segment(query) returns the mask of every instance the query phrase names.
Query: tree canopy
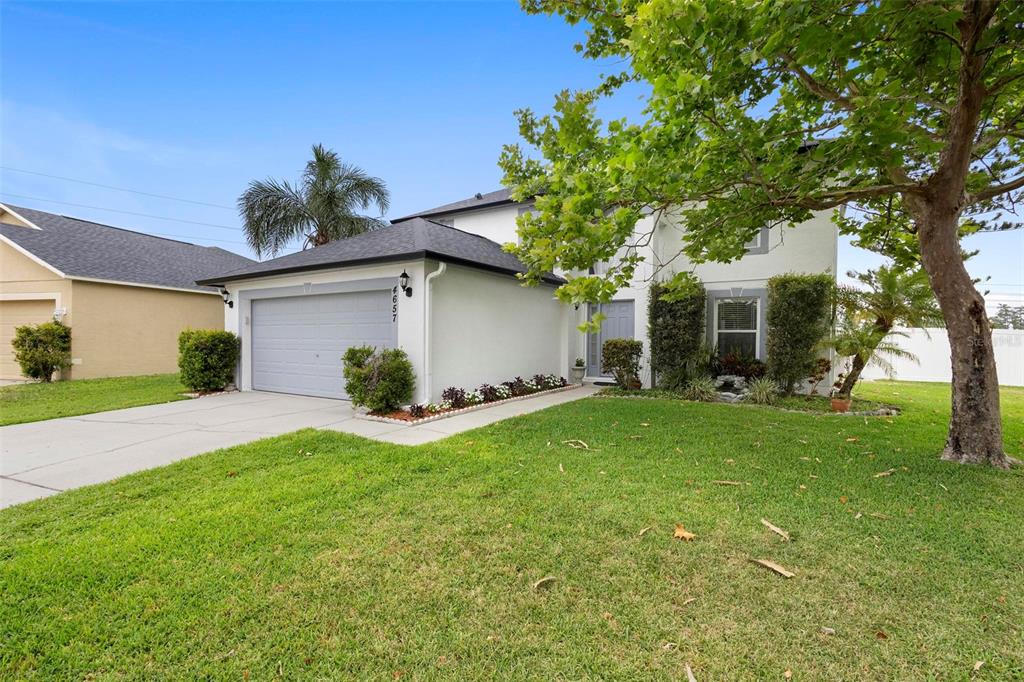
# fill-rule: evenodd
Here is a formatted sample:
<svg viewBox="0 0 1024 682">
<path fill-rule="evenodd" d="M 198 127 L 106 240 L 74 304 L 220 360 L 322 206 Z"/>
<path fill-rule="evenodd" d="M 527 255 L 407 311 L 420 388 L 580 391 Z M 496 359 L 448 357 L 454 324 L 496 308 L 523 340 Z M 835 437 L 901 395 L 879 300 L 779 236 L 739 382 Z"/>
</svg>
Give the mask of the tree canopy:
<svg viewBox="0 0 1024 682">
<path fill-rule="evenodd" d="M 1024 186 L 1020 151 L 1024 141 L 1024 2 L 980 3 L 826 0 L 820 2 L 688 0 L 531 0 L 523 5 L 528 12 L 557 13 L 571 23 L 587 22 L 587 41 L 577 47 L 587 58 L 624 60 L 623 71 L 607 76 L 596 89 L 558 94 L 552 116 L 517 111 L 522 139 L 540 155 L 507 145 L 499 162 L 518 199 L 537 195 L 535 212 L 521 218 L 521 245 L 516 252 L 537 275 L 556 266 L 583 270 L 625 248 L 626 258 L 603 284 L 590 275 L 567 284 L 562 297 L 582 300 L 607 294 L 633 275 L 637 244 L 646 236 L 633 233 L 638 218 L 651 211 L 674 210 L 687 226 L 684 251 L 690 261 L 729 261 L 743 256 L 745 244 L 765 225 L 796 225 L 816 211 L 850 205 L 852 209 L 835 218 L 858 245 L 886 254 L 905 267 L 918 262 L 917 228 L 903 199 L 927 194 L 929 179 L 945 170 L 955 154 L 970 155 L 960 228 L 962 232 L 1017 226 L 1004 218 Z M 951 149 L 948 143 L 960 96 L 964 51 L 985 57 L 976 86 L 981 108 L 966 149 Z M 630 81 L 643 81 L 651 87 L 642 122 L 598 120 L 594 103 Z M 962 34 L 965 7 L 974 3 L 990 14 L 984 30 Z"/>
</svg>

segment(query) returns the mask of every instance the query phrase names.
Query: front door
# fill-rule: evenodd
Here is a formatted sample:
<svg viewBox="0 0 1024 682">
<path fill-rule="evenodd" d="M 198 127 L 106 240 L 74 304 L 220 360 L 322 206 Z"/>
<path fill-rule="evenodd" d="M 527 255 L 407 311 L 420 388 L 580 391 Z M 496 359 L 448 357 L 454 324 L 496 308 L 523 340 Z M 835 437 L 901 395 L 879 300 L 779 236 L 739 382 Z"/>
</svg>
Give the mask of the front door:
<svg viewBox="0 0 1024 682">
<path fill-rule="evenodd" d="M 601 372 L 601 352 L 605 341 L 617 338 L 634 338 L 634 301 L 628 300 L 592 305 L 590 307 L 590 313 L 591 317 L 598 312 L 604 313 L 605 317 L 598 333 L 588 334 L 588 344 L 587 375 L 591 377 L 610 376 Z"/>
</svg>

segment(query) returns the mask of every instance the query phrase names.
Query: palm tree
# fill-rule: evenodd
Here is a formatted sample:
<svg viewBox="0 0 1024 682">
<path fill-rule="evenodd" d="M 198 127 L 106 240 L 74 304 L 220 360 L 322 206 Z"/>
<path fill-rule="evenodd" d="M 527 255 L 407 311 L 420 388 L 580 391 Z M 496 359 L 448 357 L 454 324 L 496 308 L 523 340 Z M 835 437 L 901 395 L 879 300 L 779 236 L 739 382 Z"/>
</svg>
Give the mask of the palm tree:
<svg viewBox="0 0 1024 682">
<path fill-rule="evenodd" d="M 295 239 L 303 238 L 303 248 L 320 246 L 329 242 L 353 236 L 388 225 L 384 218 L 362 215 L 356 212 L 376 206 L 382 215 L 388 209 L 390 197 L 383 180 L 368 175 L 358 167 L 343 163 L 337 153 L 318 144 L 313 146 L 313 159 L 308 162 L 297 186 L 282 180 L 253 181 L 237 201 L 248 243 L 257 255 L 275 255 Z"/>
<path fill-rule="evenodd" d="M 866 367 L 872 365 L 879 366 L 890 378 L 893 373 L 893 366 L 882 355 L 917 361 L 917 357 L 885 338 L 892 335 L 907 336 L 904 332 L 881 332 L 871 322 L 859 323 L 847 316 L 842 322 L 833 337 L 824 342 L 824 346 L 834 349 L 839 356 L 849 358 L 849 368 L 844 377 L 841 385 L 835 393 L 838 398 L 849 399 L 855 385 Z"/>
<path fill-rule="evenodd" d="M 839 397 L 848 398 L 865 367 L 872 363 L 878 365 L 891 375 L 891 364 L 879 357 L 879 353 L 916 360 L 914 356 L 885 339 L 891 335 L 907 335 L 892 330 L 897 326 L 924 328 L 929 325 L 942 324 L 942 316 L 924 271 L 920 269 L 906 270 L 891 266 L 883 266 L 865 273 L 849 272 L 850 276 L 868 288 L 844 287 L 839 289 L 837 303 L 844 313 L 843 321 L 834 336 L 822 344 L 833 349 L 838 355 L 850 358 L 851 367 L 837 393 Z"/>
</svg>

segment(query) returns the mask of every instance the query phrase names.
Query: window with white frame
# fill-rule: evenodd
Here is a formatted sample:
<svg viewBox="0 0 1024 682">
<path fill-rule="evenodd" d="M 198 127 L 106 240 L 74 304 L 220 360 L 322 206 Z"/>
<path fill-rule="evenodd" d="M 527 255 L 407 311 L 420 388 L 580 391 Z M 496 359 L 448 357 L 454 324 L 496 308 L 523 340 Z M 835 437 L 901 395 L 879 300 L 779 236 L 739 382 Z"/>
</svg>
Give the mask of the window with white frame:
<svg viewBox="0 0 1024 682">
<path fill-rule="evenodd" d="M 757 298 L 748 297 L 718 298 L 715 307 L 715 341 L 719 354 L 723 356 L 730 353 L 735 353 L 756 358 L 760 331 L 758 327 L 759 315 L 759 302 Z"/>
</svg>

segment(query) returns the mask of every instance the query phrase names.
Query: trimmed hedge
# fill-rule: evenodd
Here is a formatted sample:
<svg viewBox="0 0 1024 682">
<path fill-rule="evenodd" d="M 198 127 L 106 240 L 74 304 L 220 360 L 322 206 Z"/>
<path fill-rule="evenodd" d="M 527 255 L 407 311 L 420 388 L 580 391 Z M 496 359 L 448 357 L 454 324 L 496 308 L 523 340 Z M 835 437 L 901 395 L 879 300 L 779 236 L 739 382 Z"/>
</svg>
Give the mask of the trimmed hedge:
<svg viewBox="0 0 1024 682">
<path fill-rule="evenodd" d="M 630 389 L 639 388 L 640 359 L 642 354 L 643 346 L 641 341 L 632 339 L 621 338 L 605 340 L 602 349 L 602 364 L 601 371 L 611 373 L 620 387 Z"/>
<path fill-rule="evenodd" d="M 234 374 L 240 351 L 239 338 L 231 332 L 220 330 L 187 329 L 180 333 L 178 341 L 179 353 L 178 363 L 181 383 L 193 391 L 202 392 L 220 391 L 234 380 Z"/>
<path fill-rule="evenodd" d="M 656 283 L 651 286 L 648 307 L 648 329 L 650 345 L 652 375 L 656 386 L 674 390 L 682 389 L 695 373 L 695 361 L 704 343 L 706 320 L 706 291 L 698 281 L 684 291 L 670 295 L 663 285 Z"/>
<path fill-rule="evenodd" d="M 815 374 L 816 348 L 829 331 L 831 306 L 834 284 L 832 277 L 828 275 L 809 275 L 787 274 L 771 278 L 768 283 L 767 338 L 767 375 L 776 381 L 784 395 L 792 395 L 797 384 Z"/>
<path fill-rule="evenodd" d="M 368 346 L 355 346 L 347 349 L 343 357 L 343 372 L 346 383 L 346 391 L 354 406 L 365 406 L 374 412 L 391 412 L 412 401 L 415 385 L 415 377 L 412 365 L 406 353 L 399 349 L 382 349 L 378 351 Z"/>
<path fill-rule="evenodd" d="M 15 330 L 15 335 L 11 342 L 15 359 L 18 363 L 24 376 L 47 382 L 52 381 L 52 376 L 56 371 L 71 366 L 71 329 L 56 320 L 35 325 L 18 326 Z"/>
</svg>

